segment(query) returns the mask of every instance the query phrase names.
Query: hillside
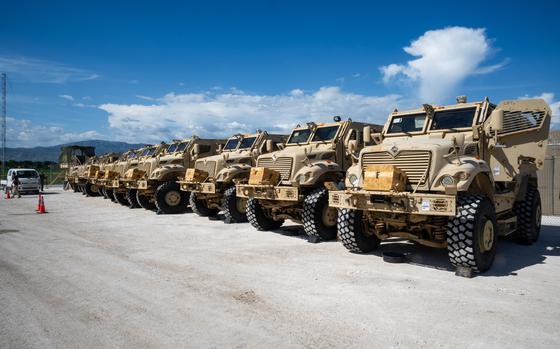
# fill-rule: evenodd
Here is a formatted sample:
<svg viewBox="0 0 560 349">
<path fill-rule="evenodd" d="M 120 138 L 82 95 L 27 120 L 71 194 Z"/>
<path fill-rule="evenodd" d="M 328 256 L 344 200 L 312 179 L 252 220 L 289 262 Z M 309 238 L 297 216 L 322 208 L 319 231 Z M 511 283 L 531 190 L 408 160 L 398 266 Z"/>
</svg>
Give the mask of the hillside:
<svg viewBox="0 0 560 349">
<path fill-rule="evenodd" d="M 83 141 L 44 147 L 22 148 L 6 148 L 6 160 L 25 161 L 50 161 L 57 162 L 60 152 L 61 147 L 67 145 L 93 146 L 96 147 L 96 154 L 101 154 L 109 152 L 123 152 L 132 148 L 137 148 L 142 146 L 144 144 L 132 144 L 121 142 L 98 140 L 89 140 L 87 141 Z"/>
</svg>

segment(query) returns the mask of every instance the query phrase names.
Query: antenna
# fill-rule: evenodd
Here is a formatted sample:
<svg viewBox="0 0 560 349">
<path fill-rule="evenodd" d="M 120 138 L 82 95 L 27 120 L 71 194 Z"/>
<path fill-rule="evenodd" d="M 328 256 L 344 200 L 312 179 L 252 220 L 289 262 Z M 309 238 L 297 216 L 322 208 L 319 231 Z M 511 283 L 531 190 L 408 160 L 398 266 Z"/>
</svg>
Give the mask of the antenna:
<svg viewBox="0 0 560 349">
<path fill-rule="evenodd" d="M 1 162 L 1 176 L 5 176 L 6 158 L 6 153 L 5 155 L 6 147 L 6 122 L 7 104 L 6 100 L 7 86 L 7 77 L 6 73 L 2 73 L 2 100 L 1 123 L 1 157 L 2 155 Z"/>
</svg>

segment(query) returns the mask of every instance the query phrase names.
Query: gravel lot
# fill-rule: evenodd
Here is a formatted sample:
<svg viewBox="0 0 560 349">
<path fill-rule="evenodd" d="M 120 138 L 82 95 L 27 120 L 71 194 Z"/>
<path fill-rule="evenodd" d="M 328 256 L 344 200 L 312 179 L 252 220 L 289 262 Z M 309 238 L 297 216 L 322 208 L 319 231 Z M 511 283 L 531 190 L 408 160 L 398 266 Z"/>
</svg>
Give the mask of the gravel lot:
<svg viewBox="0 0 560 349">
<path fill-rule="evenodd" d="M 248 224 L 229 225 L 201 218 L 191 213 L 172 216 L 159 216 L 141 209 L 129 209 L 100 198 L 87 198 L 79 194 L 52 190 L 44 196 L 49 214 L 39 215 L 34 212 L 38 199 L 34 196 L 0 201 L 0 348 L 51 347 L 332 347 L 539 347 L 560 348 L 560 228 L 549 225 L 543 227 L 539 243 L 531 247 L 520 246 L 506 240 L 500 241 L 496 263 L 489 273 L 470 279 L 456 277 L 449 266 L 445 252 L 405 243 L 383 244 L 382 249 L 401 249 L 412 252 L 411 263 L 397 264 L 384 263 L 379 253 L 362 255 L 348 253 L 338 242 L 310 244 L 298 232 L 298 226 L 289 226 L 277 232 L 257 232 Z"/>
</svg>

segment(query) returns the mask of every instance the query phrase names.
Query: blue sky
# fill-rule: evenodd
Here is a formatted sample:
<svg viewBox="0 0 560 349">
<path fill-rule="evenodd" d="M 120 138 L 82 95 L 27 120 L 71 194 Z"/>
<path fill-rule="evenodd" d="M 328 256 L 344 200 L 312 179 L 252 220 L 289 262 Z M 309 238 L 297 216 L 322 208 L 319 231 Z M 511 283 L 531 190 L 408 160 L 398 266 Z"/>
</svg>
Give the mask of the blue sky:
<svg viewBox="0 0 560 349">
<path fill-rule="evenodd" d="M 27 1 L 3 3 L 4 18 L 0 23 L 0 71 L 7 71 L 9 80 L 8 146 L 48 145 L 94 138 L 142 142 L 151 142 L 192 135 L 218 137 L 259 128 L 280 132 L 288 130 L 299 122 L 339 115 L 381 123 L 393 108 L 410 108 L 425 102 L 450 103 L 457 94 L 467 94 L 472 101 L 488 95 L 495 103 L 503 99 L 544 96 L 554 109 L 556 126 L 560 126 L 560 65 L 560 27 L 556 24 L 560 3 L 550 1 L 510 2 L 505 6 L 487 1 L 418 3 L 405 1 L 376 5 L 365 2 L 203 2 L 131 2 Z"/>
</svg>

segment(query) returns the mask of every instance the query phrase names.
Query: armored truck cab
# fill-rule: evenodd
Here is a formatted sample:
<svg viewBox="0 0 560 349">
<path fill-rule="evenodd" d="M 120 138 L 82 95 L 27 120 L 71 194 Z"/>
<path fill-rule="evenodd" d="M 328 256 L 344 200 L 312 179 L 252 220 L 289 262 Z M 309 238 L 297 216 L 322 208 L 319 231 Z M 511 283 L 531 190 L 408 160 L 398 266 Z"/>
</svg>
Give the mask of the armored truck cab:
<svg viewBox="0 0 560 349">
<path fill-rule="evenodd" d="M 251 167 L 256 165 L 256 160 L 258 156 L 278 149 L 276 144 L 285 142 L 286 136 L 269 134 L 259 130 L 254 134 L 237 134 L 228 139 L 220 154 L 198 159 L 195 163 L 193 168 L 187 170 L 183 180 L 179 181 L 182 191 L 190 192 L 190 205 L 193 211 L 201 216 L 212 217 L 217 215 L 220 210 L 224 211 L 226 223 L 246 222 L 246 199 L 236 196 L 235 182 L 248 179 Z"/>
<path fill-rule="evenodd" d="M 95 156 L 95 147 L 87 146 L 77 146 L 67 146 L 61 147 L 61 152 L 59 158 L 59 166 L 61 169 L 65 169 L 65 181 L 69 187 L 75 191 L 80 191 L 77 185 L 78 173 L 82 171 L 84 166 L 90 157 Z"/>
<path fill-rule="evenodd" d="M 329 202 L 332 207 L 339 208 L 338 229 L 339 238 L 347 249 L 356 252 L 368 252 L 378 247 L 380 241 L 395 237 L 409 239 L 426 246 L 446 248 L 452 265 L 480 272 L 488 270 L 493 263 L 498 235 L 512 235 L 522 244 L 532 244 L 537 240 L 540 228 L 541 205 L 537 184 L 537 170 L 542 167 L 546 150 L 551 113 L 549 106 L 542 99 L 507 100 L 495 105 L 486 100 L 467 104 L 464 98 L 458 98 L 458 104 L 437 107 L 425 104 L 421 109 L 391 113 L 384 128 L 381 143 L 364 148 L 360 153 L 358 163 L 348 170 L 344 190 L 330 192 Z M 365 132 L 364 142 L 369 142 L 372 134 Z"/>
<path fill-rule="evenodd" d="M 126 176 L 127 172 L 134 169 L 143 161 L 147 158 L 150 157 L 157 151 L 158 145 L 148 145 L 130 153 L 125 161 L 121 162 L 116 166 L 118 177 L 112 180 L 110 187 L 113 193 L 114 201 L 124 206 L 129 206 L 129 203 L 127 199 L 127 190 L 126 185 L 127 181 Z"/>
<path fill-rule="evenodd" d="M 138 168 L 135 174 L 130 174 L 130 179 L 135 183 L 129 187 L 129 193 L 128 197 L 138 205 L 148 209 L 156 208 L 159 214 L 169 214 L 185 212 L 188 206 L 188 193 L 181 191 L 177 180 L 184 176 L 186 169 L 194 167 L 196 160 L 215 154 L 219 147 L 224 144 L 224 140 L 204 139 L 195 136 L 188 139 L 174 141 L 163 149 L 156 157 L 147 162 L 145 167 Z"/>
<path fill-rule="evenodd" d="M 97 158 L 95 162 L 88 165 L 85 173 L 86 175 L 86 182 L 84 185 L 84 191 L 87 196 L 99 196 L 101 195 L 106 196 L 103 185 L 102 180 L 104 176 L 107 169 L 117 161 L 119 154 L 115 153 L 107 153 Z"/>
<path fill-rule="evenodd" d="M 286 218 L 303 224 L 305 231 L 312 240 L 328 240 L 336 238 L 336 224 L 337 210 L 328 207 L 328 189 L 324 186 L 342 181 L 346 170 L 357 160 L 357 153 L 362 147 L 361 131 L 367 124 L 355 122 L 351 120 L 341 121 L 340 117 L 335 117 L 332 123 L 318 123 L 310 122 L 303 126 L 298 125 L 292 132 L 282 150 L 258 156 L 256 167 L 252 168 L 247 182 L 236 185 L 237 197 L 247 198 L 247 219 L 257 230 L 270 230 L 279 228 Z M 368 125 L 373 128 L 380 130 L 380 126 Z"/>
</svg>

